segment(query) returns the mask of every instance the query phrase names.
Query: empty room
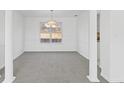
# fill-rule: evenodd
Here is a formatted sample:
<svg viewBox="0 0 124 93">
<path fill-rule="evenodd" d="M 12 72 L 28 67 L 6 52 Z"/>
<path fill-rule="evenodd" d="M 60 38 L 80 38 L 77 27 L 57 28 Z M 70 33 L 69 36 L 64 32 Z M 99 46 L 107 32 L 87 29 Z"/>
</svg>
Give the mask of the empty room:
<svg viewBox="0 0 124 93">
<path fill-rule="evenodd" d="M 123 43 L 118 43 L 123 40 L 121 35 L 123 29 L 124 29 L 122 25 L 124 17 L 120 15 L 124 15 L 124 11 L 111 11 L 81 10 L 0 10 L 0 53 L 1 51 L 0 58 L 0 82 L 28 83 L 85 83 L 98 82 L 102 83 L 115 82 L 124 82 L 123 77 L 124 73 L 120 73 L 123 68 L 122 65 L 123 65 L 122 61 L 122 56 L 118 56 L 116 53 L 122 50 L 118 49 L 123 47 Z M 119 28 L 120 33 L 116 33 L 118 28 Z M 119 63 L 118 65 L 117 60 L 120 60 Z"/>
</svg>

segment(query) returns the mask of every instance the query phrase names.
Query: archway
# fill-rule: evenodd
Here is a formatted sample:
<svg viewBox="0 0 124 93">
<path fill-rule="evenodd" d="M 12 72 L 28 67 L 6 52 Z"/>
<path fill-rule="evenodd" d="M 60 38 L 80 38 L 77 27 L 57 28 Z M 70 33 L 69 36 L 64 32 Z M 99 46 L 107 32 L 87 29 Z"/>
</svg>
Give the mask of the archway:
<svg viewBox="0 0 124 93">
<path fill-rule="evenodd" d="M 89 55 L 90 53 L 89 58 L 89 74 L 88 79 L 93 82 L 99 82 L 98 78 L 97 77 L 97 11 L 93 10 L 91 10 L 89 14 L 89 20 L 90 18 L 89 23 L 89 51 L 90 51 Z M 13 75 L 13 55 L 12 46 L 13 48 L 12 43 L 12 34 L 13 36 L 12 25 L 13 11 L 5 11 L 5 78 L 4 82 L 12 82 L 16 79 L 15 78 Z"/>
</svg>

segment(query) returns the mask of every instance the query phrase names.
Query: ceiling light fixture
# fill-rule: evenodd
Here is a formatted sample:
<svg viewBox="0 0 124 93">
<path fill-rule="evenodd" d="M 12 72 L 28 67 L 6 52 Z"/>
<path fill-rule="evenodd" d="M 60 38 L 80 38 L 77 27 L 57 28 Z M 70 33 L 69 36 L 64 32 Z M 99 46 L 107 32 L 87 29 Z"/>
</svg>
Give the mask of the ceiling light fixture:
<svg viewBox="0 0 124 93">
<path fill-rule="evenodd" d="M 51 16 L 50 20 L 49 20 L 43 25 L 47 28 L 52 28 L 50 29 L 55 28 L 59 28 L 59 25 L 57 21 L 53 19 L 53 14 L 54 16 L 53 11 L 54 10 L 50 10 L 51 14 Z"/>
</svg>

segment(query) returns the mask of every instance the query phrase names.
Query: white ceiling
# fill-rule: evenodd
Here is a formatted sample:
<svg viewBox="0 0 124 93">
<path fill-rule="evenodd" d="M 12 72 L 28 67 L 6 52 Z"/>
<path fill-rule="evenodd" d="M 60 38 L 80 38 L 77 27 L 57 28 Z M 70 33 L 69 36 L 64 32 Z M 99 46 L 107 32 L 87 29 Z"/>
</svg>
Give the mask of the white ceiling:
<svg viewBox="0 0 124 93">
<path fill-rule="evenodd" d="M 29 17 L 50 17 L 51 13 L 51 11 L 49 10 L 19 10 L 19 12 L 21 12 L 24 16 Z M 54 13 L 54 17 L 74 17 L 74 15 L 79 15 L 84 11 L 86 10 L 54 10 L 53 13 Z"/>
</svg>

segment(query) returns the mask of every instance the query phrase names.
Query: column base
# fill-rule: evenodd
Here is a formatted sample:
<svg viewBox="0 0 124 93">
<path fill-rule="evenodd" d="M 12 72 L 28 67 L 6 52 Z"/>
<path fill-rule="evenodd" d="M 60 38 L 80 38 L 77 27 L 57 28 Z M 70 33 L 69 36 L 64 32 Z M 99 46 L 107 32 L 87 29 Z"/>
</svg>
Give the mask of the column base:
<svg viewBox="0 0 124 93">
<path fill-rule="evenodd" d="M 13 78 L 9 80 L 5 79 L 2 83 L 11 83 L 17 78 L 15 77 L 11 77 Z"/>
<path fill-rule="evenodd" d="M 92 82 L 100 82 L 100 80 L 96 77 L 94 78 L 88 75 L 87 78 Z"/>
</svg>

